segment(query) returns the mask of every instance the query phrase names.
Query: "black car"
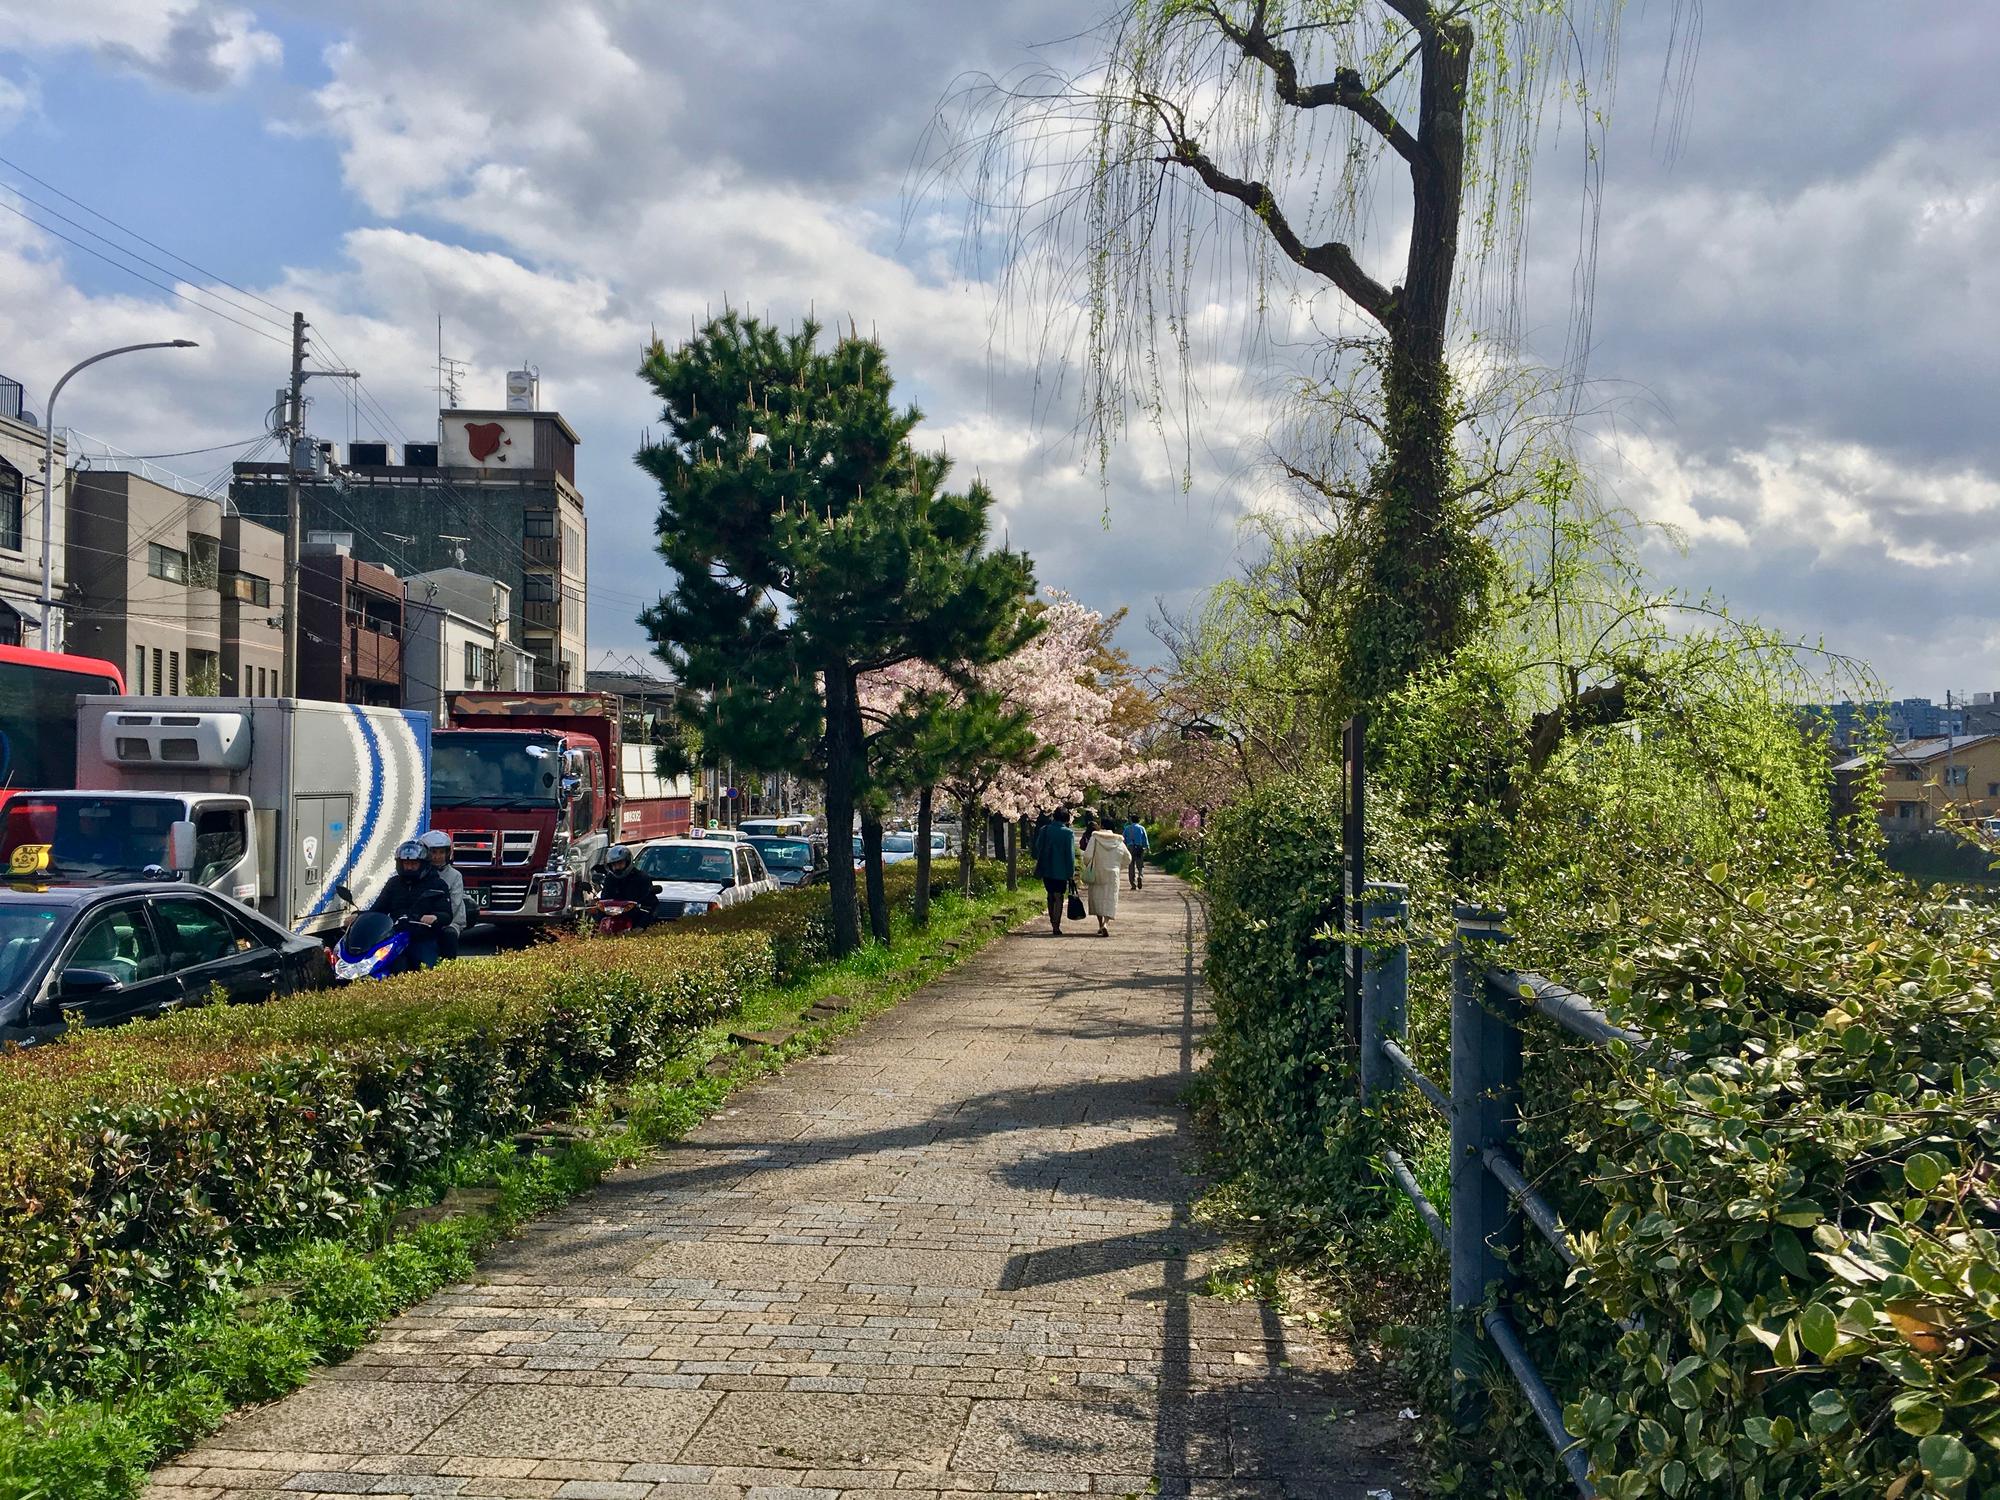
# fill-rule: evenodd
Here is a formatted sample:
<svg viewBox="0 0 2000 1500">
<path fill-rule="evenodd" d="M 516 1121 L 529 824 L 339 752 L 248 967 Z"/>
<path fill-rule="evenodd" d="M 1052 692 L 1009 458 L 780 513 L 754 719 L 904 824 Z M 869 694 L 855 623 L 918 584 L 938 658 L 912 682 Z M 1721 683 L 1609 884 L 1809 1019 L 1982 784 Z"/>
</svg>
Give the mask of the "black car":
<svg viewBox="0 0 2000 1500">
<path fill-rule="evenodd" d="M 827 865 L 826 845 L 818 840 L 779 836 L 750 836 L 747 841 L 757 848 L 769 873 L 781 888 L 818 884 L 826 879 Z"/>
<path fill-rule="evenodd" d="M 218 988 L 228 1002 L 246 1003 L 332 984 L 331 964 L 323 947 L 208 889 L 177 882 L 44 886 L 20 882 L 0 885 L 0 1042 L 31 1044 L 58 1036 L 69 1024 L 111 1025 L 207 1002 Z"/>
</svg>

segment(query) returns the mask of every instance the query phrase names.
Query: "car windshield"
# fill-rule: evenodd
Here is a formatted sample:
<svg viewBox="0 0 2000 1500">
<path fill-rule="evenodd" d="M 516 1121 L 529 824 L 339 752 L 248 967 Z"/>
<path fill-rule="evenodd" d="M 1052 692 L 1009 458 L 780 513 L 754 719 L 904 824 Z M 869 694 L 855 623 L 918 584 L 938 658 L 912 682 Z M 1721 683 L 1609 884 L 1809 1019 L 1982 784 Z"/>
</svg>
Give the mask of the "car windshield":
<svg viewBox="0 0 2000 1500">
<path fill-rule="evenodd" d="M 48 852 L 43 874 L 71 879 L 131 878 L 140 875 L 150 866 L 166 867 L 169 860 L 168 835 L 171 825 L 186 816 L 178 800 L 67 796 L 44 799 L 18 797 L 8 804 L 0 830 L 0 867 L 12 867 L 17 851 L 45 845 Z"/>
<path fill-rule="evenodd" d="M 812 863 L 812 849 L 809 842 L 802 840 L 787 840 L 772 838 L 758 838 L 751 841 L 759 851 L 766 865 L 773 870 L 808 870 Z"/>
<path fill-rule="evenodd" d="M 26 984 L 60 930 L 62 909 L 54 906 L 28 903 L 14 904 L 0 905 L 0 997 L 11 997 Z"/>
<path fill-rule="evenodd" d="M 885 853 L 913 853 L 915 849 L 915 835 L 907 833 L 889 833 L 884 835 L 882 846 Z"/>
<path fill-rule="evenodd" d="M 734 854 L 728 847 L 702 848 L 689 845 L 656 845 L 642 848 L 636 858 L 638 868 L 655 881 L 679 881 L 722 885 L 732 882 L 734 877 Z"/>
<path fill-rule="evenodd" d="M 527 808 L 556 806 L 561 762 L 555 740 L 509 732 L 448 731 L 432 737 L 430 801 L 433 807 Z"/>
</svg>

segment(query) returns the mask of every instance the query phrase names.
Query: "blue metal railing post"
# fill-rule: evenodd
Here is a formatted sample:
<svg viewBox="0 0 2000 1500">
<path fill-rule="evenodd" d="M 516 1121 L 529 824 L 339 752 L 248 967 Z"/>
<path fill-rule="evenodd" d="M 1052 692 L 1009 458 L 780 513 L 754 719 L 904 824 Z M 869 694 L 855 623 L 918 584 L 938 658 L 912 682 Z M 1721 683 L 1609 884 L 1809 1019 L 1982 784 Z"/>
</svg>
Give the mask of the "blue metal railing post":
<svg viewBox="0 0 2000 1500">
<path fill-rule="evenodd" d="M 1403 929 L 1407 916 L 1407 888 L 1393 883 L 1369 883 L 1362 910 L 1362 935 L 1366 937 L 1391 926 L 1400 940 L 1385 950 L 1362 950 L 1360 1082 L 1362 1102 L 1400 1087 L 1400 1079 L 1379 1046 L 1384 1037 L 1401 1040 L 1407 1029 L 1408 951 Z"/>
<path fill-rule="evenodd" d="M 1520 1032 L 1513 1019 L 1488 1004 L 1486 974 L 1498 945 L 1506 941 L 1503 912 L 1460 904 L 1455 907 L 1456 931 L 1452 976 L 1450 1221 L 1453 1405 L 1460 1426 L 1473 1426 L 1483 1417 L 1483 1355 L 1479 1330 L 1489 1285 L 1506 1277 L 1505 1253 L 1512 1249 L 1519 1225 L 1506 1187 L 1485 1167 L 1484 1153 L 1491 1148 L 1511 1148 L 1516 1132 L 1521 1058 Z"/>
</svg>

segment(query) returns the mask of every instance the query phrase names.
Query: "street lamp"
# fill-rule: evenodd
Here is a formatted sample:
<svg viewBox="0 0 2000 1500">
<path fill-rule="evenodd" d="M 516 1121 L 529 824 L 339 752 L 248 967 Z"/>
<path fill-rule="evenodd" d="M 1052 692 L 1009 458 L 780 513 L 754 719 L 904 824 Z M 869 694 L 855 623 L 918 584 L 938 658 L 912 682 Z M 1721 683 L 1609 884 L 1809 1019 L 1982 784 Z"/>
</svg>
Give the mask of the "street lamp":
<svg viewBox="0 0 2000 1500">
<path fill-rule="evenodd" d="M 53 484 L 54 411 L 57 398 L 72 377 L 89 366 L 115 356 L 146 349 L 199 347 L 194 340 L 176 339 L 169 341 L 154 341 L 113 348 L 84 359 L 67 370 L 54 385 L 43 413 L 45 428 L 45 453 L 43 474 L 42 567 L 41 607 L 42 611 L 42 647 L 54 650 L 57 644 L 53 627 L 53 538 L 55 507 Z M 66 453 L 66 462 L 74 456 Z"/>
</svg>

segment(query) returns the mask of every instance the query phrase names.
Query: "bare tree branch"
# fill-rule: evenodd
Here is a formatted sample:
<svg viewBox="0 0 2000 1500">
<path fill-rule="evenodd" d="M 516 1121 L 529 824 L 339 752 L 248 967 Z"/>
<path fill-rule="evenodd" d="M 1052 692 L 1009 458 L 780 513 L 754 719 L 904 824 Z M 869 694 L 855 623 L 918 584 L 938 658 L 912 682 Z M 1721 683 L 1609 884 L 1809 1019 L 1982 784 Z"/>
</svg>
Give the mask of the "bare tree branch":
<svg viewBox="0 0 2000 1500">
<path fill-rule="evenodd" d="M 1278 45 L 1263 25 L 1268 6 L 1260 2 L 1247 28 L 1237 26 L 1217 6 L 1205 5 L 1198 8 L 1212 20 L 1220 32 L 1249 57 L 1263 64 L 1272 73 L 1274 90 L 1283 102 L 1305 110 L 1332 106 L 1347 109 L 1379 134 L 1396 152 L 1413 165 L 1421 165 L 1422 145 L 1369 89 L 1353 68 L 1338 68 L 1331 82 L 1301 86 L 1298 79 L 1296 60 L 1290 51 Z"/>
<path fill-rule="evenodd" d="M 1167 134 L 1171 153 L 1159 160 L 1192 169 L 1210 190 L 1247 206 L 1267 228 L 1283 252 L 1298 265 L 1330 281 L 1386 329 L 1394 329 L 1399 315 L 1400 295 L 1368 275 L 1346 244 L 1331 240 L 1312 247 L 1303 243 L 1278 206 L 1266 184 L 1232 175 L 1216 165 L 1186 132 L 1184 117 L 1175 105 L 1157 96 L 1141 94 L 1138 98 L 1156 115 Z"/>
</svg>

